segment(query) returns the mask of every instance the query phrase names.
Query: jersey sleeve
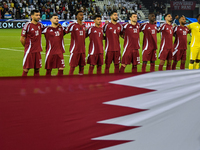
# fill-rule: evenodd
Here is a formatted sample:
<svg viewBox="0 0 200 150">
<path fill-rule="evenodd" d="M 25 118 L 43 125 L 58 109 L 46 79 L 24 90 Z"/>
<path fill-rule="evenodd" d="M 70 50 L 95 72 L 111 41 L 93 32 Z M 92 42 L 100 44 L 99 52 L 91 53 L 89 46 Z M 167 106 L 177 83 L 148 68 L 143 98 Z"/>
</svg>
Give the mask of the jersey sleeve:
<svg viewBox="0 0 200 150">
<path fill-rule="evenodd" d="M 122 25 L 120 23 L 121 32 L 120 30 L 120 35 L 123 35 L 123 30 L 124 32 L 123 28 L 124 29 Z"/>
<path fill-rule="evenodd" d="M 159 27 L 158 29 L 158 32 L 162 32 L 165 28 L 166 25 L 165 24 L 161 25 L 160 29 Z"/>
<path fill-rule="evenodd" d="M 91 33 L 91 31 L 92 27 L 89 27 L 86 31 L 86 39 Z"/>
<path fill-rule="evenodd" d="M 41 23 L 40 22 L 41 26 L 41 29 L 42 31 L 46 29 L 46 27 Z"/>
<path fill-rule="evenodd" d="M 188 25 L 187 27 L 190 31 L 192 29 L 192 23 Z"/>
<path fill-rule="evenodd" d="M 104 23 L 103 29 L 103 33 L 106 33 L 106 30 L 109 23 L 105 24 Z"/>
<path fill-rule="evenodd" d="M 30 23 L 28 21 L 23 27 L 22 29 L 21 36 L 26 37 L 27 35 L 27 33 L 29 30 Z"/>
<path fill-rule="evenodd" d="M 178 26 L 174 26 L 176 27 L 173 27 L 173 35 L 175 36 Z"/>
<path fill-rule="evenodd" d="M 76 23 L 71 23 L 71 25 L 70 23 L 66 29 L 65 30 L 66 35 L 67 34 L 71 32 L 72 32 L 73 28 L 75 24 Z"/>
<path fill-rule="evenodd" d="M 66 33 L 65 34 L 66 27 L 62 26 L 62 31 L 64 36 Z"/>
<path fill-rule="evenodd" d="M 42 34 L 46 34 L 47 30 L 48 27 L 46 27 L 42 32 Z"/>
<path fill-rule="evenodd" d="M 140 31 L 144 32 L 145 29 L 147 24 L 142 24 L 140 27 Z"/>
</svg>

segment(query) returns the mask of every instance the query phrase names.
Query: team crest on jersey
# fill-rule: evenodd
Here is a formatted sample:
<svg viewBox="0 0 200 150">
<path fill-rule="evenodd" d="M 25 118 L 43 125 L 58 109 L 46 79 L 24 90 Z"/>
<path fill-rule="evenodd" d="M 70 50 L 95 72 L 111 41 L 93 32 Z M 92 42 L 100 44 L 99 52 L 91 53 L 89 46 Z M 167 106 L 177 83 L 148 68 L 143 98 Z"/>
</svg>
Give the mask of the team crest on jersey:
<svg viewBox="0 0 200 150">
<path fill-rule="evenodd" d="M 77 27 L 76 30 L 79 30 Z"/>
<path fill-rule="evenodd" d="M 168 31 L 168 28 L 167 29 Z"/>
<path fill-rule="evenodd" d="M 61 28 L 57 29 L 60 31 L 61 31 Z"/>
<path fill-rule="evenodd" d="M 112 27 L 108 28 L 111 29 L 112 29 Z"/>
<path fill-rule="evenodd" d="M 118 30 L 120 30 L 120 27 L 118 27 Z"/>
<path fill-rule="evenodd" d="M 183 30 L 181 29 L 180 29 L 181 31 Z"/>
<path fill-rule="evenodd" d="M 31 31 L 35 30 L 33 29 L 32 27 Z"/>
<path fill-rule="evenodd" d="M 85 27 L 83 27 L 83 30 L 85 30 Z"/>
<path fill-rule="evenodd" d="M 136 28 L 139 28 L 137 25 Z"/>
<path fill-rule="evenodd" d="M 94 32 L 95 33 L 97 33 L 96 29 Z"/>
<path fill-rule="evenodd" d="M 131 28 L 132 28 L 132 26 L 128 27 Z"/>
<path fill-rule="evenodd" d="M 149 26 L 148 29 L 151 29 Z"/>
<path fill-rule="evenodd" d="M 40 29 L 40 26 L 38 26 L 38 29 Z"/>
<path fill-rule="evenodd" d="M 155 28 L 156 30 L 156 27 Z"/>
<path fill-rule="evenodd" d="M 51 32 L 53 32 L 52 28 L 50 31 Z"/>
</svg>

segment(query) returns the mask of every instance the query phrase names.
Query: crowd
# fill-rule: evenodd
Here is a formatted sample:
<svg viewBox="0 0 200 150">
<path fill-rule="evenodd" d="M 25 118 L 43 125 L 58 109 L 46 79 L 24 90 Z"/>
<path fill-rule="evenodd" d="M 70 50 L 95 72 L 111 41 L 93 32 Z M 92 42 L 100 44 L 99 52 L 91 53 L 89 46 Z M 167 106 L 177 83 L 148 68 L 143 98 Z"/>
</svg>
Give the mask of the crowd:
<svg viewBox="0 0 200 150">
<path fill-rule="evenodd" d="M 0 19 L 29 19 L 30 17 L 30 12 L 35 9 L 39 10 L 41 14 L 41 19 L 49 19 L 52 14 L 57 13 L 60 20 L 61 19 L 75 19 L 75 13 L 78 9 L 83 11 L 86 18 L 84 19 L 91 19 L 94 14 L 100 13 L 100 8 L 94 4 L 94 0 L 27 0 L 0 0 Z"/>
<path fill-rule="evenodd" d="M 123 20 L 129 19 L 129 15 L 134 12 L 138 13 L 137 12 L 138 9 L 141 9 L 141 4 L 137 2 L 128 2 L 124 0 L 116 0 L 113 6 L 109 0 L 107 6 L 106 4 L 104 5 L 102 11 L 99 6 L 96 5 L 94 0 L 41 0 L 0 0 L 0 19 L 30 19 L 30 12 L 35 9 L 39 10 L 41 15 L 41 19 L 43 20 L 45 19 L 49 19 L 52 14 L 57 13 L 60 20 L 61 19 L 75 19 L 75 12 L 78 10 L 82 10 L 84 13 L 85 20 L 87 20 L 92 19 L 92 18 L 95 14 L 99 14 L 102 15 L 102 19 L 109 19 L 110 14 L 112 10 L 119 10 L 120 16 L 121 16 Z M 138 14 L 138 18 L 140 18 L 140 14 Z"/>
<path fill-rule="evenodd" d="M 156 20 L 164 20 L 164 16 L 166 7 L 164 3 L 162 2 L 154 1 L 150 7 L 149 5 L 149 12 L 154 12 L 156 15 Z"/>
</svg>

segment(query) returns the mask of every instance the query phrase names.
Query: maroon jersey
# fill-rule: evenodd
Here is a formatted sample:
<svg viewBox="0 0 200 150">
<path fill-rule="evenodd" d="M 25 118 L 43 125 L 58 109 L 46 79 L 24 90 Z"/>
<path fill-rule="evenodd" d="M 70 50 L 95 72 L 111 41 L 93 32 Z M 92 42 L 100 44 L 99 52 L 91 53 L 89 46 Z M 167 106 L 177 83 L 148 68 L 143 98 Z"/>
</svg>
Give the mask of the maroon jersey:
<svg viewBox="0 0 200 150">
<path fill-rule="evenodd" d="M 59 27 L 55 28 L 50 26 L 48 27 L 44 30 L 43 31 L 42 33 L 45 34 L 46 42 L 46 53 L 47 55 L 52 54 L 61 54 L 65 52 L 64 45 L 63 37 L 65 33 L 64 29 L 63 27 Z"/>
<path fill-rule="evenodd" d="M 185 26 L 183 27 L 179 25 L 179 26 L 174 27 L 173 32 L 175 37 L 174 46 L 175 49 L 185 49 L 186 51 L 187 47 L 187 34 L 189 33 L 189 29 Z"/>
<path fill-rule="evenodd" d="M 133 25 L 129 23 L 125 23 L 124 25 L 123 23 L 124 40 L 124 51 L 129 50 L 135 50 L 133 49 L 137 50 L 140 49 L 140 38 L 139 40 L 140 25 L 138 23 L 135 25 Z"/>
<path fill-rule="evenodd" d="M 160 27 L 159 32 L 161 32 L 161 39 L 160 50 L 167 49 L 172 49 L 173 47 L 173 29 L 172 25 L 170 25 L 166 23 L 165 23 Z"/>
<path fill-rule="evenodd" d="M 69 24 L 66 30 L 65 29 L 65 33 L 71 33 L 71 38 L 70 49 L 70 53 L 85 53 L 85 33 L 86 27 L 84 23 L 81 25 L 76 22 L 72 22 L 74 23 Z"/>
<path fill-rule="evenodd" d="M 105 49 L 106 53 L 108 51 L 120 51 L 121 49 L 119 39 L 119 35 L 122 34 L 123 34 L 123 27 L 118 23 L 116 24 L 110 23 L 106 24 L 105 24 L 103 28 L 103 32 L 104 32 L 106 36 Z"/>
<path fill-rule="evenodd" d="M 103 30 L 100 26 L 99 28 L 95 26 L 91 26 L 93 27 L 89 27 L 86 33 L 86 38 L 88 35 L 90 39 L 89 50 L 89 55 L 97 54 L 102 53 L 103 53 Z"/>
<path fill-rule="evenodd" d="M 143 51 L 148 50 L 156 50 L 157 48 L 157 28 L 156 24 L 145 23 L 145 25 L 144 23 L 141 27 L 141 30 L 143 33 L 144 34 L 143 39 Z"/>
<path fill-rule="evenodd" d="M 24 26 L 21 33 L 21 36 L 25 37 L 25 54 L 28 50 L 28 54 L 29 52 L 31 53 L 38 52 L 42 51 L 41 40 L 41 35 L 42 31 L 45 27 L 40 23 L 34 24 L 30 22 L 27 22 Z"/>
</svg>

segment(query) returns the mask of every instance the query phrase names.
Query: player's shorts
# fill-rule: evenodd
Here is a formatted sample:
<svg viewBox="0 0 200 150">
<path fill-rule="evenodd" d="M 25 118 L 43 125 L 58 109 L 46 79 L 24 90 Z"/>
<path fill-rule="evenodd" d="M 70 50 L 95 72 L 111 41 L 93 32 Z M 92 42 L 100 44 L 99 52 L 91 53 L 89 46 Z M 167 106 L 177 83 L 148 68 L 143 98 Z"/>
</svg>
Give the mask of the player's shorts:
<svg viewBox="0 0 200 150">
<path fill-rule="evenodd" d="M 85 66 L 86 65 L 85 58 L 85 53 L 71 53 L 70 56 L 69 62 L 71 67 L 81 66 Z"/>
<path fill-rule="evenodd" d="M 114 64 L 119 64 L 121 60 L 121 55 L 120 51 L 107 51 L 106 53 L 105 64 L 112 64 L 110 63 L 114 62 Z"/>
<path fill-rule="evenodd" d="M 131 64 L 136 65 L 140 64 L 139 50 L 126 50 L 123 54 L 122 58 L 122 62 L 120 63 L 124 64 L 128 65 L 126 64 L 130 64 L 133 63 Z"/>
<path fill-rule="evenodd" d="M 200 60 L 200 47 L 190 47 L 190 60 L 196 60 L 196 59 Z"/>
<path fill-rule="evenodd" d="M 142 53 L 142 61 L 156 61 L 157 59 L 157 57 L 156 50 L 143 50 Z"/>
<path fill-rule="evenodd" d="M 172 52 L 173 54 L 172 49 L 164 49 L 160 51 L 159 54 L 159 59 L 162 60 L 172 60 Z"/>
<path fill-rule="evenodd" d="M 180 49 L 178 50 L 177 48 L 175 51 L 174 49 L 173 56 L 173 60 L 176 61 L 182 60 L 186 60 L 186 50 L 184 49 Z"/>
<path fill-rule="evenodd" d="M 34 53 L 26 53 L 24 54 L 23 63 L 23 69 L 28 69 L 35 68 L 33 69 L 40 68 L 42 67 L 41 53 L 40 52 L 36 52 Z"/>
<path fill-rule="evenodd" d="M 62 68 L 66 67 L 65 66 L 64 61 L 63 54 L 48 54 L 50 55 L 46 56 L 45 63 L 45 69 Z"/>
<path fill-rule="evenodd" d="M 103 65 L 103 53 L 98 53 L 100 54 L 89 55 L 87 60 L 87 64 L 94 65 Z"/>
</svg>

